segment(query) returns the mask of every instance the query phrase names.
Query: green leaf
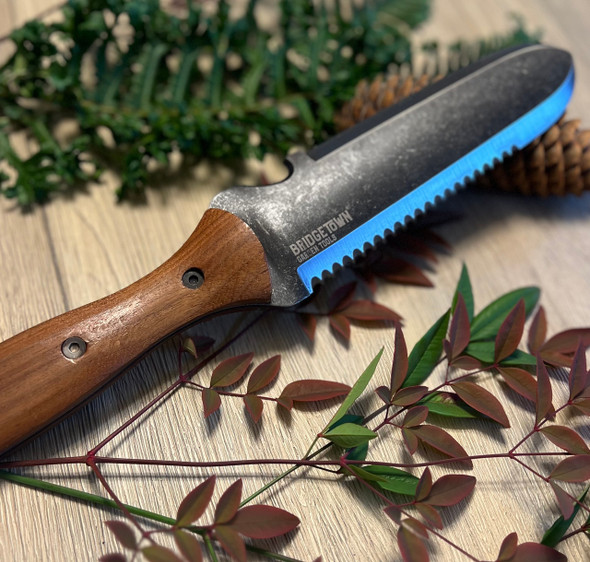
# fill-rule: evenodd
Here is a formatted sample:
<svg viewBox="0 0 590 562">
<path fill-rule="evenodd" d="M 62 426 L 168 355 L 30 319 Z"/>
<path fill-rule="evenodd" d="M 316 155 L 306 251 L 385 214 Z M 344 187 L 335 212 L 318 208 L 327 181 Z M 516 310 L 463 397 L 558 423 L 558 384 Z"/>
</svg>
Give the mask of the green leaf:
<svg viewBox="0 0 590 562">
<path fill-rule="evenodd" d="M 540 542 L 546 546 L 555 547 L 563 537 L 571 525 L 580 508 L 580 504 L 575 502 L 573 514 L 567 519 L 562 516 L 559 517 L 544 534 Z M 578 499 L 581 504 L 583 502 L 590 488 L 589 485 Z"/>
<path fill-rule="evenodd" d="M 458 283 L 453 299 L 451 308 L 451 312 L 454 313 L 456 305 L 459 292 L 463 297 L 470 322 L 473 320 L 474 312 L 474 300 L 470 278 L 466 265 L 464 263 L 463 265 Z"/>
<path fill-rule="evenodd" d="M 525 287 L 510 292 L 500 297 L 483 309 L 480 313 L 475 316 L 471 325 L 471 340 L 472 342 L 495 338 L 503 322 L 510 312 L 516 305 L 520 299 L 524 300 L 526 317 L 528 317 L 537 304 L 540 294 L 539 288 L 535 287 Z"/>
<path fill-rule="evenodd" d="M 443 349 L 443 340 L 447 331 L 450 315 L 450 309 L 442 315 L 428 331 L 415 345 L 408 359 L 408 375 L 403 384 L 403 387 L 419 385 L 431 374 L 437 364 Z"/>
<path fill-rule="evenodd" d="M 369 482 L 383 482 L 387 480 L 380 475 L 374 474 L 366 470 L 362 467 L 358 465 L 351 464 L 346 466 L 346 470 L 353 472 L 357 476 L 363 480 Z"/>
<path fill-rule="evenodd" d="M 362 467 L 365 472 L 382 479 L 377 481 L 377 485 L 384 490 L 411 496 L 415 496 L 416 490 L 419 480 L 417 477 L 405 471 L 393 467 L 382 465 L 367 465 Z"/>
<path fill-rule="evenodd" d="M 445 417 L 471 419 L 478 419 L 487 418 L 484 415 L 467 405 L 459 396 L 454 393 L 446 392 L 434 392 L 429 395 L 418 402 L 418 404 L 426 406 L 430 413 L 437 414 Z"/>
<path fill-rule="evenodd" d="M 471 342 L 464 353 L 479 360 L 484 364 L 493 365 L 495 353 L 495 341 L 478 341 L 476 342 Z M 516 367 L 527 366 L 536 366 L 536 359 L 533 355 L 518 349 L 513 353 L 501 361 L 499 365 Z"/>
<path fill-rule="evenodd" d="M 335 423 L 343 417 L 347 413 L 349 409 L 356 400 L 363 392 L 367 386 L 374 374 L 377 366 L 385 348 L 381 348 L 381 349 L 362 374 L 353 386 L 335 414 L 326 426 L 326 428 L 333 427 Z M 354 445 L 349 445 L 349 447 L 356 446 Z"/>
<path fill-rule="evenodd" d="M 325 433 L 322 436 L 329 440 L 335 444 L 344 448 L 356 447 L 365 444 L 370 440 L 376 438 L 378 435 L 371 430 L 363 426 L 351 423 L 344 423 Z"/>
<path fill-rule="evenodd" d="M 368 442 L 366 443 L 346 450 L 346 456 L 347 460 L 363 461 L 367 458 L 369 445 Z"/>
</svg>

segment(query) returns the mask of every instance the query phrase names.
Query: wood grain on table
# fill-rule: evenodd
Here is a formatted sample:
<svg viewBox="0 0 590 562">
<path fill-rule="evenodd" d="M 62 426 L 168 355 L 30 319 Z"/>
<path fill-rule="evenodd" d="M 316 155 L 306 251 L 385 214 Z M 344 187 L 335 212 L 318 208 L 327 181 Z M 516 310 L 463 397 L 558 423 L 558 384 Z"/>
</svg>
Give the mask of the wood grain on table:
<svg viewBox="0 0 590 562">
<path fill-rule="evenodd" d="M 9 201 L 0 200 L 0 341 L 40 322 L 114 292 L 140 278 L 168 259 L 189 236 L 216 190 L 232 181 L 231 171 L 204 164 L 184 183 L 174 181 L 162 190 L 149 192 L 146 206 L 116 205 L 109 181 L 69 200 L 61 199 L 24 215 Z M 438 230 L 453 245 L 453 253 L 441 256 L 432 274 L 433 290 L 391 285 L 378 290 L 377 300 L 403 315 L 408 346 L 412 345 L 448 306 L 463 263 L 469 267 L 478 309 L 504 292 L 527 284 L 540 286 L 551 334 L 570 327 L 590 326 L 590 195 L 540 200 L 494 193 L 465 191 L 443 204 L 465 217 Z M 309 408 L 286 417 L 267 407 L 259 427 L 251 425 L 240 401 L 225 400 L 220 415 L 204 420 L 200 394 L 184 388 L 111 442 L 102 453 L 119 457 L 197 460 L 301 456 L 332 410 Z M 303 525 L 286 540 L 266 541 L 266 547 L 298 559 L 379 561 L 399 560 L 394 527 L 383 515 L 381 502 L 351 483 L 342 483 L 332 474 L 304 471 L 258 498 L 299 515 Z M 120 513 L 0 481 L 0 558 L 2 562 L 92 560 L 120 548 L 102 521 L 120 517 Z M 545 42 L 573 52 L 577 75 L 576 89 L 568 113 L 590 128 L 590 4 L 585 0 L 456 0 L 435 2 L 432 18 L 416 37 L 417 41 L 436 38 L 443 42 L 485 36 L 505 31 L 512 26 L 511 13 L 521 14 L 530 29 L 542 29 Z M 493 559 L 507 533 L 517 531 L 521 541 L 537 541 L 559 513 L 550 487 L 508 461 L 476 463 L 477 490 L 466 504 L 445 510 L 445 534 L 478 559 Z M 383 344 L 386 351 L 375 380 L 385 385 L 393 350 L 392 330 L 355 326 L 348 347 L 330 334 L 326 323 L 320 323 L 313 346 L 288 315 L 270 314 L 241 339 L 223 357 L 253 350 L 256 363 L 281 352 L 282 366 L 275 394 L 289 381 L 313 377 L 353 383 Z M 107 391 L 70 418 L 14 454 L 14 458 L 42 458 L 84 454 L 175 379 L 177 338 L 173 338 L 147 357 Z M 206 470 L 110 465 L 102 469 L 123 502 L 173 516 L 182 497 L 202 480 Z M 504 451 L 530 430 L 533 416 L 523 400 L 505 401 L 512 428 L 499 432 L 495 427 L 449 421 L 444 424 L 471 454 Z M 26 474 L 102 495 L 106 493 L 87 468 L 76 465 L 26 470 Z M 0 35 L 56 4 L 53 0 L 6 1 L 0 5 Z M 277 468 L 257 466 L 220 472 L 216 495 L 241 476 L 246 496 L 277 474 Z M 237 331 L 257 313 L 239 313 L 192 327 L 190 335 L 206 334 L 220 339 Z M 580 536 L 565 543 L 562 550 L 573 561 L 589 560 L 587 539 Z M 432 560 L 466 560 L 464 556 L 440 541 L 432 540 Z M 371 450 L 375 459 L 406 458 L 391 440 Z M 501 394 L 499 382 L 485 375 L 484 384 Z"/>
</svg>

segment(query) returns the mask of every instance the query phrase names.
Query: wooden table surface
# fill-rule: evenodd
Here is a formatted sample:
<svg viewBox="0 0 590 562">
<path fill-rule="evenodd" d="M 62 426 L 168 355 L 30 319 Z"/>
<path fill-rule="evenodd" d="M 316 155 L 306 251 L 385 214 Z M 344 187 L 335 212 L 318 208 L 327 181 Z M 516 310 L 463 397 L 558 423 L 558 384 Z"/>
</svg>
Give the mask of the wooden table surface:
<svg viewBox="0 0 590 562">
<path fill-rule="evenodd" d="M 115 205 L 110 186 L 98 186 L 70 200 L 62 199 L 24 215 L 8 201 L 0 200 L 0 341 L 48 318 L 118 290 L 155 268 L 173 253 L 190 234 L 218 186 L 232 180 L 230 171 L 202 165 L 192 179 L 149 193 L 147 206 Z M 453 246 L 453 253 L 439 256 L 432 289 L 392 286 L 380 288 L 376 299 L 399 312 L 405 318 L 405 334 L 410 347 L 448 306 L 463 262 L 469 267 L 478 308 L 506 291 L 525 285 L 539 285 L 551 332 L 590 324 L 590 195 L 540 200 L 493 193 L 463 192 L 445 204 L 465 217 L 438 230 Z M 106 454 L 122 457 L 196 460 L 301 456 L 333 410 L 310 407 L 286 417 L 267 407 L 260 427 L 253 428 L 238 400 L 224 400 L 221 415 L 204 421 L 200 395 L 185 388 L 107 446 Z M 394 525 L 383 515 L 381 502 L 351 483 L 343 483 L 332 474 L 307 471 L 294 476 L 260 497 L 260 501 L 282 507 L 300 516 L 303 525 L 286 540 L 266 541 L 265 546 L 297 559 L 310 560 L 320 555 L 327 561 L 399 560 Z M 95 560 L 119 547 L 102 521 L 121 517 L 117 512 L 0 481 L 0 560 L 7 562 Z M 455 0 L 451 2 L 434 1 L 433 15 L 416 40 L 474 38 L 505 31 L 512 25 L 509 13 L 522 14 L 530 29 L 542 28 L 545 42 L 573 52 L 578 81 L 568 114 L 580 117 L 584 126 L 590 128 L 590 3 L 586 0 Z M 521 541 L 537 541 L 559 512 L 549 486 L 519 469 L 513 461 L 478 462 L 472 472 L 480 483 L 467 504 L 445 510 L 445 534 L 478 559 L 493 559 L 507 533 L 517 531 Z M 313 346 L 287 315 L 270 314 L 227 352 L 223 357 L 254 350 L 256 363 L 281 352 L 283 365 L 274 393 L 290 380 L 321 378 L 353 383 L 381 346 L 386 348 L 374 384 L 386 384 L 393 350 L 393 330 L 355 326 L 349 346 L 332 336 L 326 322 L 320 322 Z M 83 454 L 174 380 L 176 337 L 151 354 L 110 389 L 66 421 L 15 453 L 13 458 L 38 458 Z M 180 499 L 208 472 L 192 469 L 122 466 L 103 468 L 112 486 L 123 501 L 174 517 Z M 490 426 L 449 422 L 444 423 L 471 454 L 506 450 L 531 428 L 531 412 L 521 400 L 504 400 L 513 427 L 501 432 Z M 49 481 L 104 495 L 105 491 L 85 466 L 56 466 L 23 471 Z M 0 34 L 45 10 L 53 0 L 7 1 L 0 6 Z M 259 466 L 219 471 L 218 493 L 241 476 L 246 495 L 278 473 L 274 467 Z M 251 315 L 237 314 L 197 326 L 188 333 L 221 337 L 238 329 Z M 561 548 L 573 561 L 590 560 L 587 539 L 577 537 Z M 462 554 L 433 538 L 431 552 L 432 560 L 467 560 Z M 373 451 L 377 459 L 392 460 L 403 458 L 400 443 L 386 440 Z M 485 384 L 499 392 L 498 382 L 486 376 Z"/>
</svg>

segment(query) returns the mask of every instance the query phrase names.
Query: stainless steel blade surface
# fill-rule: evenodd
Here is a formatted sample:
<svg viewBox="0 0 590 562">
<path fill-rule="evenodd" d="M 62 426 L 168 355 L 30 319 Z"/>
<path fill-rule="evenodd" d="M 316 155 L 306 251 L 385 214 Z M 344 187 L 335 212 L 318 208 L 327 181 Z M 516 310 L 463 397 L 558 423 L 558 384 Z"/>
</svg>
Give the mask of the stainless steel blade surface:
<svg viewBox="0 0 590 562">
<path fill-rule="evenodd" d="M 433 203 L 514 150 L 522 148 L 548 129 L 563 113 L 572 93 L 574 76 L 571 57 L 567 52 L 546 46 L 534 45 L 504 51 L 459 71 L 305 153 L 295 153 L 286 160 L 291 172 L 284 182 L 267 186 L 232 188 L 214 197 L 211 207 L 227 210 L 238 216 L 250 226 L 263 244 L 271 273 L 273 294 L 272 304 L 290 307 L 311 294 L 313 283 L 362 252 Z"/>
</svg>

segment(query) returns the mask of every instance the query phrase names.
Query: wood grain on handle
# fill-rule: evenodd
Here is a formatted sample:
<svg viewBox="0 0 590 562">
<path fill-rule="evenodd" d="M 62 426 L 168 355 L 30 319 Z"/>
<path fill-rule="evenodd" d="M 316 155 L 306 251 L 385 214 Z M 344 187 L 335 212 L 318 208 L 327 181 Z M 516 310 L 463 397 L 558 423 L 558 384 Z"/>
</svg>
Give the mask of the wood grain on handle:
<svg viewBox="0 0 590 562">
<path fill-rule="evenodd" d="M 135 283 L 112 295 L 52 319 L 15 336 L 0 344 L 0 455 L 69 413 L 111 380 L 127 366 L 165 337 L 197 319 L 216 311 L 244 305 L 269 303 L 271 295 L 270 279 L 263 249 L 257 238 L 247 225 L 230 213 L 210 208 L 183 247 L 160 267 Z M 62 343 L 69 337 L 79 337 L 88 345 L 85 353 L 77 359 L 67 359 L 62 352 Z M 182 281 L 183 273 L 192 268 L 197 268 L 204 273 L 204 283 L 197 290 L 185 287 Z"/>
</svg>

